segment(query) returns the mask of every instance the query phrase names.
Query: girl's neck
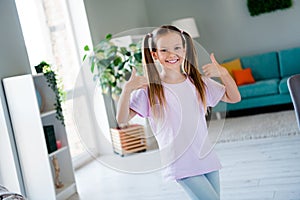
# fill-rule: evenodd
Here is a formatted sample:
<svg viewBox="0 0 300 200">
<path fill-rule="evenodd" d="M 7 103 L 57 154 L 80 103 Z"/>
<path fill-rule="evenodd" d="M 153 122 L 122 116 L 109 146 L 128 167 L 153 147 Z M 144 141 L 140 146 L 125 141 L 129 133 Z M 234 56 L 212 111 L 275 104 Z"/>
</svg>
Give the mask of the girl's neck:
<svg viewBox="0 0 300 200">
<path fill-rule="evenodd" d="M 166 83 L 176 84 L 177 83 L 183 82 L 186 78 L 186 76 L 182 73 L 179 71 L 170 70 L 166 71 L 167 70 L 162 70 L 161 74 L 160 75 L 161 80 Z"/>
</svg>

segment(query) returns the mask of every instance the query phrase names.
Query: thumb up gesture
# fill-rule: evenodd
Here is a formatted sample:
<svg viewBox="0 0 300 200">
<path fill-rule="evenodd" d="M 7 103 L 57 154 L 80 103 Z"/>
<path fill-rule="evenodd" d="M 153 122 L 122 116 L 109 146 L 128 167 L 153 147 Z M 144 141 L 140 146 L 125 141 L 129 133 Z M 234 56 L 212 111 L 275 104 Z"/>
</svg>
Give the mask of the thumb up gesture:
<svg viewBox="0 0 300 200">
<path fill-rule="evenodd" d="M 124 87 L 128 90 L 132 91 L 131 92 L 138 89 L 142 88 L 146 88 L 148 83 L 146 77 L 142 76 L 137 76 L 136 74 L 136 70 L 133 66 L 131 75 L 129 79 L 126 83 Z"/>
<path fill-rule="evenodd" d="M 205 76 L 207 76 L 211 78 L 212 77 L 219 77 L 223 74 L 226 73 L 227 70 L 218 63 L 215 58 L 213 53 L 210 55 L 211 63 L 204 65 L 202 68 Z"/>
</svg>

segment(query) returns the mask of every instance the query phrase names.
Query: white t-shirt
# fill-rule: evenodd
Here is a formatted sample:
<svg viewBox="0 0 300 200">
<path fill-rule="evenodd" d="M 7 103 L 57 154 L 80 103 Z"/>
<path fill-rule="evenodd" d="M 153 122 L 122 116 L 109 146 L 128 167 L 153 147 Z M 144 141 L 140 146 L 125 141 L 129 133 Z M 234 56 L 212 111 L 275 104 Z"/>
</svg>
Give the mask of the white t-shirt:
<svg viewBox="0 0 300 200">
<path fill-rule="evenodd" d="M 130 108 L 135 111 L 138 115 L 148 118 L 151 127 L 159 146 L 162 164 L 164 166 L 163 175 L 166 180 L 173 180 L 207 173 L 218 170 L 222 167 L 219 160 L 213 149 L 203 149 L 202 146 L 212 146 L 203 143 L 207 138 L 207 128 L 203 104 L 198 99 L 196 89 L 188 78 L 185 81 L 175 84 L 162 83 L 166 100 L 166 104 L 163 110 L 163 117 L 159 120 L 153 116 L 153 109 L 159 109 L 160 105 L 155 106 L 151 108 L 149 103 L 148 94 L 146 89 L 141 89 L 133 92 L 130 101 Z M 207 106 L 214 107 L 220 100 L 223 96 L 225 91 L 225 87 L 212 79 L 203 76 L 202 78 L 206 86 L 206 100 Z"/>
</svg>

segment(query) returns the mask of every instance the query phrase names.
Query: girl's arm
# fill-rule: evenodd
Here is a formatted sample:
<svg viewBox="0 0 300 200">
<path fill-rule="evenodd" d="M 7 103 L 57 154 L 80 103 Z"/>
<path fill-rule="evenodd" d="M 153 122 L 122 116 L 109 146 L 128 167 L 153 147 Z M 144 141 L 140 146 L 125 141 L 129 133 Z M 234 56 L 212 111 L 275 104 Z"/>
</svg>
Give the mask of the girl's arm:
<svg viewBox="0 0 300 200">
<path fill-rule="evenodd" d="M 127 124 L 129 120 L 133 118 L 134 117 L 136 113 L 133 110 L 129 109 L 129 103 L 131 91 L 127 89 L 124 87 L 119 99 L 118 103 L 117 114 L 116 118 L 119 125 L 120 126 Z"/>
<path fill-rule="evenodd" d="M 222 99 L 222 101 L 230 103 L 236 103 L 240 101 L 241 99 L 241 97 L 237 86 L 234 80 L 226 69 L 217 62 L 214 56 L 214 54 L 211 54 L 210 56 L 212 63 L 204 65 L 203 67 L 203 71 L 206 76 L 211 77 L 219 77 L 224 85 L 225 87 L 225 93 Z"/>
<path fill-rule="evenodd" d="M 122 126 L 123 124 L 127 124 L 129 120 L 133 118 L 136 114 L 134 111 L 129 108 L 129 104 L 130 100 L 131 92 L 137 89 L 142 88 L 147 86 L 147 80 L 145 77 L 141 76 L 136 76 L 136 72 L 135 68 L 133 68 L 132 73 L 130 79 L 126 82 L 119 99 L 116 118 L 119 125 Z"/>
</svg>

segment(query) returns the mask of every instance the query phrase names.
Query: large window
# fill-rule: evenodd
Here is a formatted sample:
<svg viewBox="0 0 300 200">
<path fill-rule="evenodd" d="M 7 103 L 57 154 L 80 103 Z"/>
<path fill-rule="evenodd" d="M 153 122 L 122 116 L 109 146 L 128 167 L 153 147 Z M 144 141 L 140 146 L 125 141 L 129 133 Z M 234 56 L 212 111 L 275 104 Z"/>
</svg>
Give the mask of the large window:
<svg viewBox="0 0 300 200">
<path fill-rule="evenodd" d="M 75 0 L 71 1 L 72 5 L 68 4 L 68 0 L 16 0 L 16 3 L 21 24 L 32 72 L 34 75 L 35 71 L 34 66 L 38 65 L 41 61 L 45 61 L 51 64 L 57 72 L 63 83 L 65 91 L 67 92 L 67 99 L 63 106 L 66 126 L 72 157 L 75 159 L 81 157 L 85 152 L 83 146 L 77 133 L 72 114 L 72 92 L 81 64 L 81 54 L 80 50 L 83 46 L 82 42 L 91 45 L 91 40 L 87 23 L 83 1 L 84 0 Z M 81 33 L 75 33 L 72 18 L 72 14 L 69 9 L 75 9 L 80 18 L 81 28 Z M 80 35 L 81 38 L 76 37 Z"/>
</svg>

